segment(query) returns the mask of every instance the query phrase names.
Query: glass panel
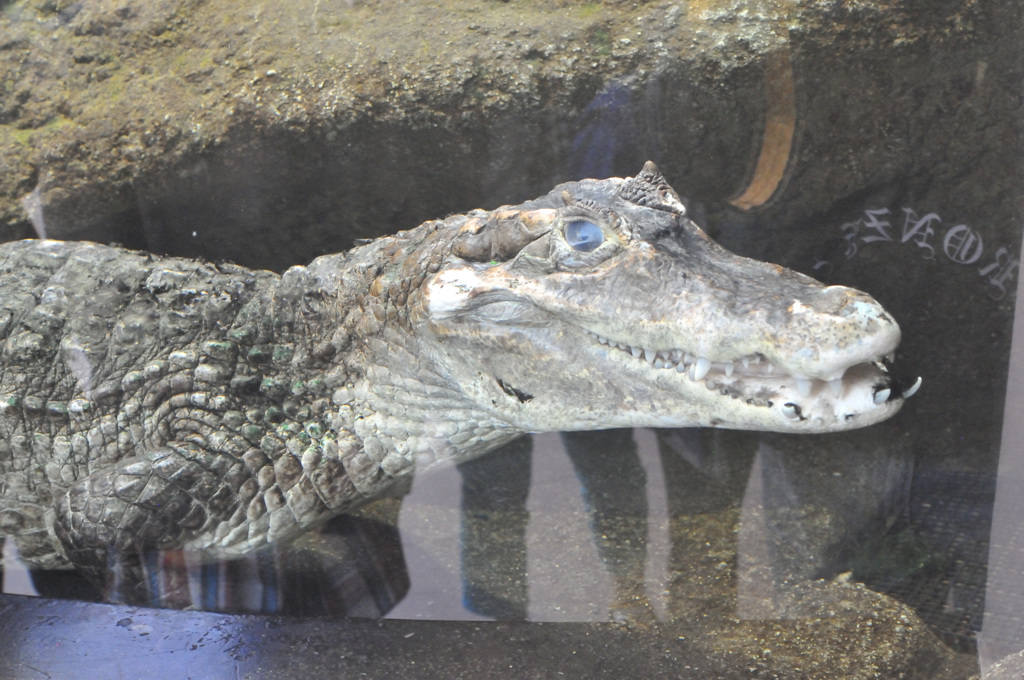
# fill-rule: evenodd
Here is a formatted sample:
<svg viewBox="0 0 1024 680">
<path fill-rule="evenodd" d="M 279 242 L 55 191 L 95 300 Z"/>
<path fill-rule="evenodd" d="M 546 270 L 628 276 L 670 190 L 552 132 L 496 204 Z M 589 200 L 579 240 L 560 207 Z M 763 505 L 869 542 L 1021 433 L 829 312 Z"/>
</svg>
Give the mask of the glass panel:
<svg viewBox="0 0 1024 680">
<path fill-rule="evenodd" d="M 721 674 L 780 676 L 966 678 L 1000 664 L 1009 678 L 1022 663 L 1020 504 L 1021 332 L 1014 341 L 1021 244 L 1021 20 L 1019 2 L 700 0 L 681 2 L 298 0 L 294 2 L 0 0 L 0 526 L 3 603 L 28 596 L 219 612 L 378 619 L 406 634 L 392 619 L 502 621 L 536 632 L 535 622 L 613 624 L 638 640 L 660 635 Z M 702 233 L 733 253 L 867 293 L 868 298 L 722 253 Z M 95 249 L 25 239 L 97 242 Z"/>
</svg>

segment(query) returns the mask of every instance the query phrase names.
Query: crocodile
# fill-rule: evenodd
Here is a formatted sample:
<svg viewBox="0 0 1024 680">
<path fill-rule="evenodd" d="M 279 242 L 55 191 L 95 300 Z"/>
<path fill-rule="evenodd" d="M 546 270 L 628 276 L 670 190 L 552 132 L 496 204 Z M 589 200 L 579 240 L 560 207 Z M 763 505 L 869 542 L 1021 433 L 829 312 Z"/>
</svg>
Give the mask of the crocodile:
<svg viewBox="0 0 1024 680">
<path fill-rule="evenodd" d="M 830 432 L 866 426 L 891 417 L 921 382 L 903 387 L 889 368 L 901 333 L 893 318 L 867 294 L 727 252 L 690 220 L 679 197 L 652 162 L 634 177 L 569 182 L 520 205 L 450 216 L 273 274 L 234 265 L 162 256 L 94 243 L 29 240 L 0 245 L 0 535 L 12 537 L 23 561 L 45 568 L 74 566 L 101 580 L 111 564 L 140 559 L 148 550 L 185 548 L 220 557 L 239 556 L 317 526 L 329 518 L 406 487 L 414 471 L 482 455 L 525 433 L 643 426 L 676 427 L 708 426 L 800 433 Z"/>
</svg>

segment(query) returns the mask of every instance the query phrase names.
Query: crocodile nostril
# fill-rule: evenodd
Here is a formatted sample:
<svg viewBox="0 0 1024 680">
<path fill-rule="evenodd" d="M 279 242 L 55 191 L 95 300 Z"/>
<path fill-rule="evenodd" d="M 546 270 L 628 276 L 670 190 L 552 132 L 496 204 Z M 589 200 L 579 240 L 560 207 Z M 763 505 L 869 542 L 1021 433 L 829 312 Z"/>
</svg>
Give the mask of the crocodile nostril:
<svg viewBox="0 0 1024 680">
<path fill-rule="evenodd" d="M 830 286 L 809 299 L 808 306 L 821 313 L 845 316 L 849 311 L 844 309 L 854 302 L 861 301 L 873 301 L 870 297 L 858 290 L 842 286 Z"/>
</svg>

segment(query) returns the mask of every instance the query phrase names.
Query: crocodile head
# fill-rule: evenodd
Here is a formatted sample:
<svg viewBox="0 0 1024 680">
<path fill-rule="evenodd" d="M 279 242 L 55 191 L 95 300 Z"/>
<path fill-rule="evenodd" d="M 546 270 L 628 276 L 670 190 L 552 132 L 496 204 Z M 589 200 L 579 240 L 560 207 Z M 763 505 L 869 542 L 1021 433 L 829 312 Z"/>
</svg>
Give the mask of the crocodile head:
<svg viewBox="0 0 1024 680">
<path fill-rule="evenodd" d="M 783 267 L 740 257 L 720 247 L 689 219 L 679 198 L 651 162 L 636 177 L 564 183 L 542 199 L 488 213 L 471 214 L 461 227 L 449 262 L 427 281 L 416 324 L 420 336 L 462 392 L 495 417 L 522 431 L 597 429 L 626 426 L 708 426 L 788 432 L 829 432 L 866 426 L 893 416 L 916 386 L 903 390 L 887 368 L 900 339 L 899 326 L 871 296 L 850 288 L 826 285 Z"/>
</svg>

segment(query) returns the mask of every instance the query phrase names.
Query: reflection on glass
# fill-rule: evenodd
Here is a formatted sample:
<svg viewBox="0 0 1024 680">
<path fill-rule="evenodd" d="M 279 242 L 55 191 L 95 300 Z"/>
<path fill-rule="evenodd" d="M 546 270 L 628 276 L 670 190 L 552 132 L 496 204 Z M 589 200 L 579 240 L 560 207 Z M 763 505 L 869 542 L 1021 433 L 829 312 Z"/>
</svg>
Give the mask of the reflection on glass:
<svg viewBox="0 0 1024 680">
<path fill-rule="evenodd" d="M 1014 320 L 1014 339 L 1010 357 L 1009 378 L 998 468 L 998 483 L 994 504 L 990 547 L 988 552 L 986 597 L 984 603 L 984 619 L 978 635 L 980 661 L 983 672 L 991 672 L 996 664 L 1009 657 L 1004 673 L 1019 673 L 1022 667 L 1020 652 L 1024 645 L 1024 623 L 1020 615 L 1024 581 L 1021 518 L 1024 514 L 1022 504 L 1024 481 L 1021 452 L 1024 439 L 1019 415 L 1024 401 L 1021 379 L 1024 374 L 1024 314 L 1020 311 L 1024 302 L 1024 281 L 1018 280 L 1017 310 Z"/>
<path fill-rule="evenodd" d="M 632 176 L 650 159 L 683 195 L 687 214 L 728 250 L 869 293 L 899 322 L 904 335 L 879 402 L 920 390 L 900 415 L 862 431 L 804 437 L 701 429 L 616 429 L 524 437 L 487 456 L 416 478 L 409 496 L 384 499 L 243 557 L 216 560 L 195 550 L 146 551 L 133 573 L 112 569 L 102 589 L 45 557 L 54 537 L 44 526 L 53 504 L 22 499 L 44 480 L 74 476 L 55 463 L 28 474 L 25 462 L 48 446 L 72 456 L 65 418 L 85 404 L 18 400 L 35 383 L 4 361 L 0 424 L 0 523 L 4 593 L 89 600 L 135 600 L 133 580 L 155 607 L 334 617 L 613 622 L 640 636 L 656 630 L 763 674 L 798 674 L 797 665 L 835 660 L 896 675 L 922 659 L 921 678 L 964 678 L 1020 651 L 1019 459 L 1020 363 L 1009 349 L 1020 271 L 1020 8 L 1009 0 L 965 4 L 739 1 L 618 3 L 302 1 L 271 3 L 85 2 L 0 1 L 0 242 L 32 237 L 95 241 L 208 262 L 194 270 L 179 262 L 147 277 L 147 291 L 166 295 L 198 269 L 214 277 L 186 287 L 163 327 L 190 334 L 215 316 L 185 312 L 218 297 L 210 281 L 239 265 L 278 272 L 430 220 L 529 200 L 568 180 Z M 156 331 L 142 323 L 108 329 L 101 286 L 131 279 L 111 261 L 92 280 L 50 281 L 35 265 L 11 270 L 12 286 L 41 276 L 17 301 L 0 293 L 0 349 L 12 357 L 41 347 L 33 339 L 61 326 L 66 303 L 91 301 L 75 320 L 96 337 L 132 333 L 143 348 Z M 562 234 L 560 266 L 593 265 L 617 246 L 616 231 L 596 215 L 574 216 Z M 466 242 L 458 254 L 477 271 L 502 267 L 545 227 L 546 203 L 509 238 Z M 81 337 L 60 337 L 64 383 L 111 395 L 103 367 Z M 694 277 L 671 294 L 608 294 L 596 311 L 613 317 L 640 298 L 656 310 L 692 293 Z M 682 374 L 725 381 L 742 365 L 693 354 Z M 89 435 L 110 444 L 136 436 L 121 412 Z M 504 379 L 494 395 L 527 405 L 541 390 Z M 282 294 L 274 304 L 307 320 L 318 300 Z M 490 307 L 488 323 L 503 324 L 521 310 L 508 298 Z M 823 330 L 794 344 L 806 354 L 835 348 Z M 816 386 L 795 373 L 793 392 L 843 390 L 825 375 Z M 264 384 L 260 373 L 253 393 L 304 391 L 312 384 Z M 125 350 L 113 359 L 145 366 L 164 359 Z M 277 360 L 270 342 L 253 344 L 253 362 Z M 551 374 L 528 358 L 516 364 L 527 379 Z M 727 326 L 712 307 L 704 338 Z M 42 312 L 25 320 L 15 313 L 27 299 Z M 18 429 L 22 418 L 49 423 L 44 431 Z M 795 399 L 785 412 L 795 421 L 807 415 Z M 452 420 L 422 418 L 422 427 L 444 429 Z M 301 435 L 323 443 L 326 426 Z M 563 402 L 575 408 L 585 382 Z M 789 295 L 768 288 L 761 301 Z M 738 287 L 725 276 L 716 291 Z"/>
</svg>

